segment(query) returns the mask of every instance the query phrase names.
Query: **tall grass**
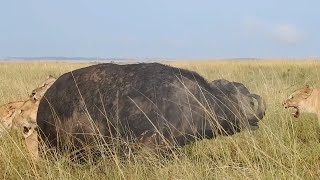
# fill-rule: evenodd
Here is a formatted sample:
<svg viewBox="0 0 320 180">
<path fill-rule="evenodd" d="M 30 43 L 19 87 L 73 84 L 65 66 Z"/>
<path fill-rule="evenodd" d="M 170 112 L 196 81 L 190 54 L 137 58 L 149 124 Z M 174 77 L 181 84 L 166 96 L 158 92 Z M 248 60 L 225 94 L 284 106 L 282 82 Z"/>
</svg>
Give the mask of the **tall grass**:
<svg viewBox="0 0 320 180">
<path fill-rule="evenodd" d="M 260 127 L 257 131 L 251 132 L 245 131 L 229 137 L 220 136 L 215 139 L 198 141 L 177 151 L 177 156 L 161 157 L 148 152 L 141 152 L 126 159 L 117 158 L 109 159 L 104 159 L 93 165 L 88 164 L 82 165 L 71 165 L 67 159 L 49 160 L 43 157 L 36 165 L 31 162 L 26 154 L 26 149 L 21 138 L 16 132 L 12 132 L 0 141 L 0 179 L 125 179 L 318 179 L 320 175 L 320 128 L 315 115 L 307 114 L 302 114 L 299 119 L 293 118 L 288 111 L 282 108 L 281 101 L 293 90 L 307 84 L 313 87 L 320 87 L 319 74 L 320 62 L 312 61 L 208 61 L 186 62 L 181 61 L 168 63 L 171 65 L 196 71 L 210 81 L 216 79 L 224 78 L 228 80 L 242 82 L 253 92 L 262 96 L 267 101 L 267 112 L 263 120 L 259 123 Z M 88 64 L 54 63 L 9 63 L 0 65 L 0 104 L 27 98 L 27 94 L 50 74 L 58 77 L 65 72 L 82 67 L 88 66 Z"/>
</svg>

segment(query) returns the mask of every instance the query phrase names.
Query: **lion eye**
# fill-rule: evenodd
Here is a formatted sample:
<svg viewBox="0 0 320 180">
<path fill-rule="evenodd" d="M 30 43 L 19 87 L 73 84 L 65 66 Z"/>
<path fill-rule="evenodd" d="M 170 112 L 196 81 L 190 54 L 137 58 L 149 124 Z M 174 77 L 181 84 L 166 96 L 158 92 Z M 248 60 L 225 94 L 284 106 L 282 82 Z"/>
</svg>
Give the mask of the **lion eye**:
<svg viewBox="0 0 320 180">
<path fill-rule="evenodd" d="M 44 84 L 43 87 L 46 87 L 47 85 L 48 84 Z"/>
<path fill-rule="evenodd" d="M 293 98 L 292 94 L 290 97 L 289 95 L 289 99 L 293 99 Z"/>
</svg>

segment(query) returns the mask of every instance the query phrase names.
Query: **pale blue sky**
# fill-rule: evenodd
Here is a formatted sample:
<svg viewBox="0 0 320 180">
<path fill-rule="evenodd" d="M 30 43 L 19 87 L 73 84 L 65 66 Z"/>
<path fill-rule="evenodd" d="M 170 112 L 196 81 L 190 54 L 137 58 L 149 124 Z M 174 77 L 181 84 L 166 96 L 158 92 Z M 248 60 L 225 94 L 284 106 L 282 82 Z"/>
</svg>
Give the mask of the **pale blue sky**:
<svg viewBox="0 0 320 180">
<path fill-rule="evenodd" d="M 116 0 L 112 1 L 104 0 L 0 0 L 0 57 L 13 56 L 52 56 L 126 58 L 236 58 L 253 57 L 262 58 L 285 57 L 320 57 L 320 0 L 303 1 L 293 0 L 160 0 Z"/>
</svg>

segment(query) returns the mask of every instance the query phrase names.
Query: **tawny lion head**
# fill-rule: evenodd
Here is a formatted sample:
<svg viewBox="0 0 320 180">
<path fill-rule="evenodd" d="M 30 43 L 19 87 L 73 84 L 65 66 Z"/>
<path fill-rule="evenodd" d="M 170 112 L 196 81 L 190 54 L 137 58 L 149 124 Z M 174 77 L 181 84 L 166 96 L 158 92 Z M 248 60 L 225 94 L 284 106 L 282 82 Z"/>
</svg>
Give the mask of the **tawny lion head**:
<svg viewBox="0 0 320 180">
<path fill-rule="evenodd" d="M 38 156 L 38 140 L 37 138 L 38 134 L 37 129 L 38 127 L 36 121 L 37 110 L 39 105 L 39 101 L 35 101 L 32 99 L 25 101 L 21 101 L 9 103 L 4 105 L 0 106 L 0 136 L 5 132 L 11 129 L 16 129 L 20 135 L 22 135 L 25 141 L 28 150 L 32 158 L 36 160 Z"/>
<path fill-rule="evenodd" d="M 12 126 L 12 120 L 14 116 L 15 111 L 21 107 L 24 103 L 24 101 L 18 101 L 16 102 L 11 102 L 0 106 L 0 122 L 1 124 L 0 133 L 6 129 L 10 129 Z"/>
<path fill-rule="evenodd" d="M 39 101 L 35 101 L 31 99 L 25 101 L 23 105 L 17 110 L 14 113 L 12 123 L 12 128 L 17 130 L 19 134 L 23 136 L 24 140 L 25 140 L 26 146 L 32 158 L 36 160 L 38 156 L 38 138 L 37 140 L 38 132 L 38 127 L 36 121 L 37 112 L 39 104 Z"/>
<path fill-rule="evenodd" d="M 295 114 L 294 112 L 294 117 L 298 117 L 300 115 L 300 111 L 302 103 L 304 103 L 308 98 L 311 94 L 313 90 L 313 89 L 306 85 L 306 86 L 300 89 L 295 90 L 285 101 L 284 99 L 283 105 L 285 108 L 289 108 L 292 107 L 296 109 L 297 110 Z"/>
<path fill-rule="evenodd" d="M 56 80 L 56 78 L 50 75 L 49 75 L 46 80 L 39 85 L 36 89 L 34 89 L 30 95 L 30 98 L 34 100 L 35 101 L 40 101 L 40 100 L 43 96 L 47 90 Z"/>
</svg>

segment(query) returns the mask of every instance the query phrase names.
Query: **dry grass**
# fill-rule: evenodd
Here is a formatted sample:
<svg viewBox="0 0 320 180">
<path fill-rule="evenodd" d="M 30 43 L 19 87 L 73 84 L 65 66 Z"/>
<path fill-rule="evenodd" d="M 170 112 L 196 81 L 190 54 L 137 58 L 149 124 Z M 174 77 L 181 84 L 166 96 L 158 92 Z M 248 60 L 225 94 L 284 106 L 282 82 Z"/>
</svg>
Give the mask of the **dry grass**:
<svg viewBox="0 0 320 180">
<path fill-rule="evenodd" d="M 319 74 L 320 62 L 314 61 L 210 61 L 184 62 L 171 62 L 171 65 L 196 71 L 209 80 L 221 78 L 244 83 L 253 92 L 259 94 L 267 100 L 267 109 L 266 116 L 260 124 L 260 129 L 254 132 L 242 132 L 230 137 L 219 137 L 215 139 L 196 142 L 182 149 L 176 157 L 158 157 L 154 155 L 142 152 L 125 160 L 116 157 L 112 159 L 105 159 L 95 165 L 70 165 L 66 159 L 61 159 L 54 161 L 43 159 L 35 165 L 29 161 L 25 153 L 26 151 L 19 136 L 13 132 L 4 139 L 0 139 L 0 179 L 318 179 L 320 174 L 320 129 L 315 115 L 303 114 L 298 120 L 291 117 L 289 112 L 282 108 L 281 101 L 293 90 L 306 84 L 316 87 L 320 87 Z M 26 99 L 28 93 L 50 74 L 58 76 L 68 71 L 89 65 L 88 64 L 54 63 L 11 63 L 9 64 L 0 64 L 0 104 L 15 100 Z"/>
</svg>

